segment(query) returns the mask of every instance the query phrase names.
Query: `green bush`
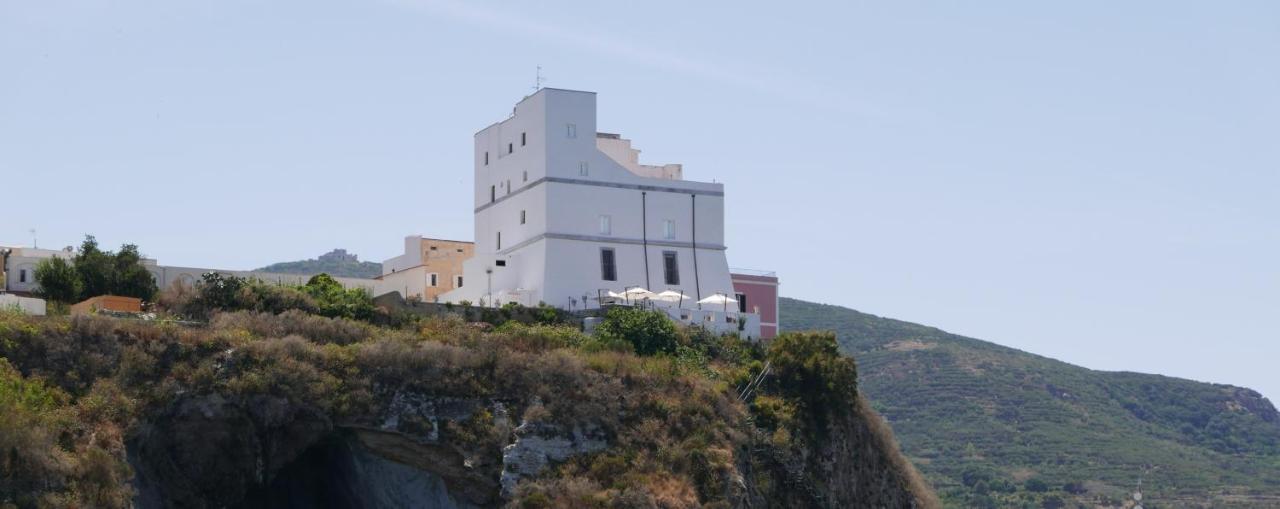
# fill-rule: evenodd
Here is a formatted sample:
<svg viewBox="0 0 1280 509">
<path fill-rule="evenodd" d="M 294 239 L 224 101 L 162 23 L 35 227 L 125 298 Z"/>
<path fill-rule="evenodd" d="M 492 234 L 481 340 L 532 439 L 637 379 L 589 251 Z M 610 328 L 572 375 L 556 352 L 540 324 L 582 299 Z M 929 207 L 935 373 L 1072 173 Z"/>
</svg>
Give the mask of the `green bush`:
<svg viewBox="0 0 1280 509">
<path fill-rule="evenodd" d="M 620 339 L 631 343 L 636 353 L 642 355 L 654 355 L 660 353 L 674 353 L 678 343 L 675 325 L 664 312 L 625 307 L 614 307 L 607 311 L 605 318 L 597 328 L 596 333 L 606 339 Z"/>
<path fill-rule="evenodd" d="M 821 420 L 833 408 L 850 408 L 857 396 L 857 373 L 853 359 L 841 355 L 838 350 L 835 336 L 831 333 L 806 333 L 784 333 L 775 338 L 768 347 L 767 356 L 772 365 L 772 385 L 780 395 L 796 402 L 802 411 Z"/>
</svg>

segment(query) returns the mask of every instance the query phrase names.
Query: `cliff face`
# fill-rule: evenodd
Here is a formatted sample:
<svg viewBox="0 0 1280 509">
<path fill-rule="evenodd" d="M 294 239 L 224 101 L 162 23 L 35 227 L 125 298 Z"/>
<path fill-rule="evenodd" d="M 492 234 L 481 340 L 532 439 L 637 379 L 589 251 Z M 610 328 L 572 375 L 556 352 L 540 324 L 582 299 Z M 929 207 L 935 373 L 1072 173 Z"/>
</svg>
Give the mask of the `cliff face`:
<svg viewBox="0 0 1280 509">
<path fill-rule="evenodd" d="M 102 318 L 46 319 L 0 317 L 0 353 L 16 366 L 21 380 L 66 393 L 61 403 L 71 418 L 62 438 L 23 452 L 103 458 L 125 474 L 85 489 L 93 469 L 75 468 L 53 475 L 42 471 L 44 492 L 17 494 L 0 481 L 0 501 L 24 506 L 61 501 L 95 506 L 272 507 L 930 507 L 937 502 L 901 456 L 884 423 L 859 399 L 824 414 L 820 427 L 807 421 L 805 406 L 792 400 L 781 378 L 759 384 L 763 400 L 739 396 L 737 388 L 761 372 L 761 360 L 779 365 L 772 352 L 718 338 L 682 338 L 706 355 L 642 357 L 606 348 L 567 328 L 515 325 L 484 333 L 462 322 L 429 321 L 412 330 L 392 330 L 305 316 L 225 315 L 206 328 L 182 328 Z M 102 429 L 120 429 L 118 442 L 103 440 Z M 24 475 L 10 464 L 0 465 L 3 476 Z M 757 406 L 777 404 L 766 419 Z M 111 412 L 103 411 L 104 394 L 111 394 Z"/>
</svg>

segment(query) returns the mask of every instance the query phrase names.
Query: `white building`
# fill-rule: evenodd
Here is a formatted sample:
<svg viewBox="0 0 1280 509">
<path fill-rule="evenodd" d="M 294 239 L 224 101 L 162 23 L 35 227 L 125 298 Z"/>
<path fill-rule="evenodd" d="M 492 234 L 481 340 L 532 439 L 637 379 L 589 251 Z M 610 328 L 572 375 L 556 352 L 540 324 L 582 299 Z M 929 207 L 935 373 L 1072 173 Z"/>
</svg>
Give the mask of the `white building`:
<svg viewBox="0 0 1280 509">
<path fill-rule="evenodd" d="M 177 284 L 191 286 L 202 279 L 203 274 L 213 272 L 251 279 L 258 279 L 268 283 L 297 286 L 305 284 L 312 275 L 306 274 L 292 274 L 159 265 L 156 260 L 144 258 L 141 263 L 153 276 L 159 289 L 163 290 Z M 0 246 L 0 251 L 9 250 L 2 288 L 4 292 L 31 294 L 36 292 L 39 288 L 35 278 L 35 270 L 41 261 L 54 257 L 72 260 L 78 252 L 71 247 L 60 250 Z M 333 277 L 337 282 L 346 288 L 364 288 L 376 296 L 380 289 L 379 281 L 372 279 L 341 277 Z"/>
<path fill-rule="evenodd" d="M 597 296 L 609 290 L 619 292 L 636 285 L 657 292 L 672 289 L 691 297 L 688 304 L 715 294 L 734 295 L 724 244 L 724 185 L 683 180 L 681 165 L 649 166 L 639 164 L 638 151 L 619 135 L 596 132 L 596 93 L 543 88 L 519 102 L 510 117 L 475 134 L 475 255 L 464 264 L 465 287 L 442 295 L 442 300 L 535 305 L 542 302 L 562 308 L 598 306 Z"/>
</svg>

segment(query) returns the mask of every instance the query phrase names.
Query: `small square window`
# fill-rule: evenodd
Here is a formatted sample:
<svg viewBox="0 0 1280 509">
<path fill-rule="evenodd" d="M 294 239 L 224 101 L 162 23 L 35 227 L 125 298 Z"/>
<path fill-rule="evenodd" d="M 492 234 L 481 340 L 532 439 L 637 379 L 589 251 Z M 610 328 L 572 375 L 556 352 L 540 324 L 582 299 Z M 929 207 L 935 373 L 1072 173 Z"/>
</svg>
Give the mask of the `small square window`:
<svg viewBox="0 0 1280 509">
<path fill-rule="evenodd" d="M 432 251 L 436 251 L 438 249 L 437 246 L 430 246 L 429 250 L 430 249 Z"/>
<path fill-rule="evenodd" d="M 576 124 L 567 124 L 566 134 L 568 138 L 576 138 L 577 136 Z"/>
</svg>

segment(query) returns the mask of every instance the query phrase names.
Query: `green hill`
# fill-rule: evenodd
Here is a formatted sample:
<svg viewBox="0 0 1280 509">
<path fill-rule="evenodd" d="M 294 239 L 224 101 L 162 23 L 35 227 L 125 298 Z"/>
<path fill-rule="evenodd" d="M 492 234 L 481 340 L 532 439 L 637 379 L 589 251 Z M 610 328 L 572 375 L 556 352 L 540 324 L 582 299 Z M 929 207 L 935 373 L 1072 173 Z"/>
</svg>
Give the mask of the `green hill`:
<svg viewBox="0 0 1280 509">
<path fill-rule="evenodd" d="M 1064 507 L 1122 504 L 1141 477 L 1146 508 L 1211 506 L 1280 507 L 1280 415 L 1268 400 L 1250 389 L 1147 374 L 1097 371 L 920 325 L 876 316 L 845 308 L 783 298 L 781 304 L 783 330 L 819 329 L 836 331 L 843 350 L 857 359 L 861 388 L 894 429 L 904 451 L 928 477 L 948 505 L 963 507 Z"/>
<path fill-rule="evenodd" d="M 255 270 L 262 272 L 309 275 L 323 273 L 341 277 L 371 278 L 381 275 L 381 263 L 359 261 L 357 255 L 348 253 L 342 249 L 336 249 L 315 259 L 276 263 Z"/>
</svg>

